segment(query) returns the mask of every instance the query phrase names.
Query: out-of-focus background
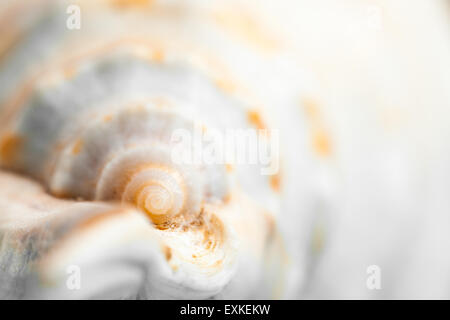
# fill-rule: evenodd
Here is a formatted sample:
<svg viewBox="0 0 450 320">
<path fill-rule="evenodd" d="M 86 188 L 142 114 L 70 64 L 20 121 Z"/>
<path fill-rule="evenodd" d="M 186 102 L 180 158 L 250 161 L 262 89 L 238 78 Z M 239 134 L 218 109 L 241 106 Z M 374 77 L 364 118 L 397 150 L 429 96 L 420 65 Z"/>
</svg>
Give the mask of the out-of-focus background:
<svg viewBox="0 0 450 320">
<path fill-rule="evenodd" d="M 303 102 L 303 108 L 318 108 L 321 119 L 314 115 L 312 122 L 321 121 L 327 133 L 328 140 L 326 156 L 319 155 L 323 181 L 318 179 L 320 195 L 314 207 L 318 214 L 317 237 L 323 252 L 312 265 L 304 293 L 307 297 L 324 298 L 449 298 L 449 260 L 447 253 L 450 245 L 449 158 L 450 56 L 449 1 L 303 1 L 296 10 L 287 10 L 284 28 L 294 38 L 296 50 L 301 60 L 315 75 L 316 86 Z M 368 268 L 373 265 L 378 266 L 382 273 L 381 290 L 369 290 L 363 284 L 373 270 Z M 306 112 L 306 122 L 312 121 Z"/>
</svg>

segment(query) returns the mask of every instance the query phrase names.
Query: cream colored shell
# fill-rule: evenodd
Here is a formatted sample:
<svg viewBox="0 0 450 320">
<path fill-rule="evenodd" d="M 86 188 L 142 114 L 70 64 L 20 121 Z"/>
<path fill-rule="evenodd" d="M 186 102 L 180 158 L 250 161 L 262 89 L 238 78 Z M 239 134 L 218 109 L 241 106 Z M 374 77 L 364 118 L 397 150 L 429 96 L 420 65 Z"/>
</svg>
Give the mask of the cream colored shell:
<svg viewBox="0 0 450 320">
<path fill-rule="evenodd" d="M 261 164 L 246 165 L 184 160 L 176 161 L 177 156 L 193 152 L 190 138 L 210 132 L 225 136 L 227 130 L 264 130 L 266 138 L 269 128 L 246 96 L 229 92 L 223 84 L 228 74 L 209 60 L 200 47 L 192 46 L 184 40 L 162 41 L 160 36 L 171 32 L 169 25 L 161 34 L 152 36 L 152 19 L 146 27 L 138 28 L 133 19 L 147 21 L 146 15 L 135 11 L 131 19 L 107 6 L 93 6 L 83 0 L 83 33 L 72 32 L 60 24 L 66 21 L 59 14 L 63 4 L 51 5 L 34 16 L 30 14 L 30 25 L 12 25 L 22 37 L 4 53 L 0 73 L 0 113 L 0 164 L 3 169 L 15 171 L 38 181 L 53 199 L 31 183 L 6 174 L 3 184 L 22 185 L 24 193 L 17 203 L 27 200 L 27 205 L 18 211 L 17 217 L 32 225 L 18 233 L 15 227 L 5 227 L 0 233 L 10 240 L 0 253 L 0 262 L 8 271 L 2 276 L 13 284 L 19 277 L 23 283 L 11 292 L 5 290 L 2 294 L 8 297 L 129 298 L 148 298 L 275 297 L 282 280 L 280 271 L 284 263 L 283 245 L 277 234 L 274 218 L 279 210 L 279 190 L 274 177 L 261 174 Z M 67 291 L 65 269 L 72 265 L 79 266 L 90 285 L 78 292 Z M 37 210 L 47 219 L 35 221 L 30 212 L 43 199 L 48 199 L 49 207 Z M 107 26 L 112 20 L 125 27 L 123 34 L 111 32 Z M 36 246 L 28 249 L 26 237 L 38 234 Z M 73 215 L 77 219 L 68 230 L 59 226 Z M 273 256 L 277 262 L 277 267 L 269 267 L 265 261 Z M 120 212 L 103 218 L 105 209 Z M 10 265 L 8 261 L 11 251 L 17 261 Z M 5 207 L 6 212 L 13 210 L 14 202 Z M 24 246 L 13 248 L 13 242 L 22 242 Z M 125 267 L 133 261 L 139 261 L 136 267 Z M 182 134 L 181 140 L 176 140 L 177 133 Z M 118 264 L 105 265 L 110 260 Z M 18 273 L 11 270 L 26 268 Z M 62 233 L 61 239 L 52 235 Z M 102 18 L 102 26 L 95 22 Z M 90 226 L 82 229 L 78 224 Z"/>
</svg>

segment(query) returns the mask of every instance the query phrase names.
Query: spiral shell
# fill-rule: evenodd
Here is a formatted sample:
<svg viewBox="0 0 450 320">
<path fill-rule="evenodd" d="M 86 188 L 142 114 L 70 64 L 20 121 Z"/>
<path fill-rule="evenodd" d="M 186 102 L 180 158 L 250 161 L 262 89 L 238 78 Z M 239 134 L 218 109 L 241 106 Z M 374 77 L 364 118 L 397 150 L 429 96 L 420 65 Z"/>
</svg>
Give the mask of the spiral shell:
<svg viewBox="0 0 450 320">
<path fill-rule="evenodd" d="M 48 5 L 43 14 L 31 19 L 34 29 L 5 55 L 0 75 L 0 83 L 9 83 L 0 87 L 0 164 L 3 169 L 15 171 L 38 181 L 52 196 L 71 203 L 75 200 L 95 204 L 105 201 L 129 213 L 121 220 L 98 223 L 86 232 L 65 231 L 67 239 L 42 240 L 52 244 L 51 249 L 42 251 L 43 256 L 35 261 L 26 261 L 33 269 L 21 275 L 32 288 L 31 295 L 57 297 L 65 292 L 63 277 L 65 267 L 72 263 L 91 269 L 89 260 L 93 258 L 92 278 L 107 259 L 139 259 L 145 270 L 145 277 L 127 271 L 131 287 L 114 281 L 109 285 L 127 287 L 115 293 L 111 290 L 112 297 L 177 298 L 207 298 L 215 296 L 246 297 L 263 285 L 262 298 L 273 294 L 272 279 L 265 278 L 264 261 L 269 255 L 282 255 L 282 244 L 276 236 L 274 217 L 279 209 L 279 195 L 272 176 L 261 174 L 261 165 L 243 165 L 197 159 L 195 138 L 209 133 L 223 137 L 229 128 L 266 131 L 263 139 L 269 139 L 266 123 L 259 114 L 247 106 L 245 98 L 230 94 L 221 83 L 225 72 L 217 68 L 204 65 L 203 55 L 180 40 L 187 51 L 182 51 L 170 42 L 162 43 L 158 35 L 142 35 L 134 23 L 131 29 L 138 36 L 124 38 L 95 23 L 96 17 L 104 6 L 83 1 L 83 36 L 61 27 L 60 5 Z M 72 297 L 100 297 L 107 293 L 109 286 L 93 281 L 94 285 L 78 293 Z M 59 225 L 37 223 L 25 236 L 34 232 L 52 235 L 60 229 Z M 207 148 L 209 158 L 219 157 L 218 152 L 206 141 L 200 148 L 201 156 Z M 104 24 L 110 19 L 122 23 L 115 11 L 105 10 Z M 115 231 L 128 242 L 110 241 Z M 242 277 L 255 284 L 246 289 L 242 288 Z M 119 273 L 112 267 L 105 278 L 112 279 Z M 13 26 L 19 28 L 17 32 L 27 34 L 28 26 Z M 2 231 L 6 236 L 15 235 L 15 228 Z M 21 259 L 29 253 L 24 249 L 16 252 Z M 53 210 L 60 219 L 66 219 L 66 213 Z M 39 277 L 50 283 L 49 289 L 44 289 Z M 80 222 L 90 220 L 81 212 L 78 218 Z M 104 252 L 95 259 L 92 252 Z M 171 58 L 161 58 L 160 51 Z M 45 196 L 41 190 L 37 200 Z M 147 242 L 152 243 L 151 248 L 145 248 Z M 143 219 L 142 212 L 150 219 Z M 124 18 L 129 23 L 134 19 Z M 135 39 L 156 39 L 151 41 Z"/>
</svg>

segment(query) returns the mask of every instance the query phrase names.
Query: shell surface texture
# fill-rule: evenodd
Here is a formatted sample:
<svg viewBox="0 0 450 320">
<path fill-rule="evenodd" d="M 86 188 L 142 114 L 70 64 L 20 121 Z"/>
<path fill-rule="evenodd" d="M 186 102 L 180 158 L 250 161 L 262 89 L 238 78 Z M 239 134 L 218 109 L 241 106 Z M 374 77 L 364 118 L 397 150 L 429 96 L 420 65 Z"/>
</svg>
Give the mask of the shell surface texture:
<svg viewBox="0 0 450 320">
<path fill-rule="evenodd" d="M 181 39 L 166 43 L 160 37 L 170 34 L 174 17 L 165 17 L 163 13 L 115 8 L 114 1 L 96 4 L 81 0 L 83 29 L 72 30 L 66 26 L 66 5 L 50 1 L 31 1 L 41 10 L 31 13 L 27 4 L 19 2 L 3 11 L 3 21 L 16 17 L 24 10 L 28 13 L 11 26 L 11 40 L 2 56 L 0 100 L 0 163 L 5 173 L 0 176 L 2 187 L 10 190 L 1 199 L 5 206 L 1 219 L 2 248 L 0 252 L 1 278 L 6 284 L 0 291 L 1 298 L 148 298 L 275 297 L 282 280 L 274 268 L 268 277 L 266 260 L 282 254 L 282 243 L 278 237 L 274 220 L 279 204 L 279 194 L 271 185 L 269 176 L 260 174 L 260 164 L 241 165 L 219 160 L 221 150 L 206 139 L 198 146 L 198 137 L 224 137 L 229 129 L 256 132 L 257 126 L 250 119 L 245 102 L 231 95 L 217 84 L 222 73 L 197 63 L 203 59 L 195 39 Z M 77 290 L 69 290 L 68 276 L 72 270 L 80 272 L 81 284 Z M 113 32 L 108 28 L 112 22 L 121 31 Z M 155 21 L 163 27 L 152 34 Z M 17 209 L 17 218 L 7 214 Z M 22 175 L 16 177 L 6 170 Z M 137 22 L 145 24 L 140 29 Z"/>
<path fill-rule="evenodd" d="M 346 299 L 449 298 L 450 191 L 450 94 L 450 13 L 448 0 L 423 1 L 419 0 L 276 0 L 189 0 L 1 0 L 0 5 L 0 299 Z"/>
</svg>

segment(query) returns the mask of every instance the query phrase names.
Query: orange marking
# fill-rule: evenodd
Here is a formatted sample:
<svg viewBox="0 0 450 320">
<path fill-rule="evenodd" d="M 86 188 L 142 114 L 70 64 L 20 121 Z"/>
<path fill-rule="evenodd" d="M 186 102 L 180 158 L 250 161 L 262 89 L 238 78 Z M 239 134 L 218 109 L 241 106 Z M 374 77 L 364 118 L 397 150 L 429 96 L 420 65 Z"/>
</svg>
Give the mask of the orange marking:
<svg viewBox="0 0 450 320">
<path fill-rule="evenodd" d="M 210 265 L 209 267 L 212 268 L 220 268 L 218 267 L 222 266 L 223 262 L 222 260 L 217 260 L 217 261 Z"/>
<path fill-rule="evenodd" d="M 274 191 L 278 192 L 280 191 L 281 183 L 281 178 L 279 174 L 275 174 L 275 175 L 270 176 L 270 185 Z"/>
<path fill-rule="evenodd" d="M 164 246 L 164 251 L 165 257 L 167 261 L 170 261 L 172 257 L 172 251 L 170 247 L 166 246 L 165 248 Z"/>
<path fill-rule="evenodd" d="M 70 193 L 69 191 L 65 190 L 51 190 L 51 194 L 57 198 L 66 199 L 73 199 L 73 197 Z"/>
<path fill-rule="evenodd" d="M 313 146 L 315 151 L 321 156 L 329 156 L 331 153 L 331 144 L 328 136 L 326 132 L 322 129 L 323 130 L 317 130 L 313 135 Z"/>
<path fill-rule="evenodd" d="M 261 130 L 266 129 L 266 127 L 263 121 L 261 116 L 258 112 L 253 110 L 254 111 L 248 111 L 247 115 L 249 122 L 256 126 L 257 128 Z"/>
<path fill-rule="evenodd" d="M 329 136 L 327 132 L 324 128 L 323 120 L 321 118 L 319 104 L 317 101 L 309 97 L 306 97 L 301 100 L 301 104 L 304 110 L 306 115 L 309 119 L 311 123 L 312 133 L 312 146 L 315 152 L 320 156 L 325 157 L 330 156 L 332 152 L 331 143 Z"/>
<path fill-rule="evenodd" d="M 126 9 L 134 7 L 146 7 L 150 6 L 153 2 L 153 0 L 112 0 L 111 3 L 111 4 L 117 8 L 122 9 Z"/>
<path fill-rule="evenodd" d="M 83 146 L 83 141 L 80 139 L 78 139 L 75 143 L 72 149 L 72 154 L 76 155 L 77 154 L 80 152 Z"/>
<path fill-rule="evenodd" d="M 17 160 L 20 150 L 24 143 L 23 138 L 13 133 L 7 133 L 1 138 L 0 143 L 0 154 L 1 160 L 7 164 L 11 164 Z"/>
<path fill-rule="evenodd" d="M 231 197 L 232 198 L 230 193 L 227 193 L 223 198 L 223 202 L 225 203 L 229 203 L 231 201 Z"/>
<path fill-rule="evenodd" d="M 164 51 L 161 49 L 156 49 L 152 52 L 151 59 L 154 61 L 158 62 L 162 62 L 164 60 L 165 56 Z"/>
</svg>

